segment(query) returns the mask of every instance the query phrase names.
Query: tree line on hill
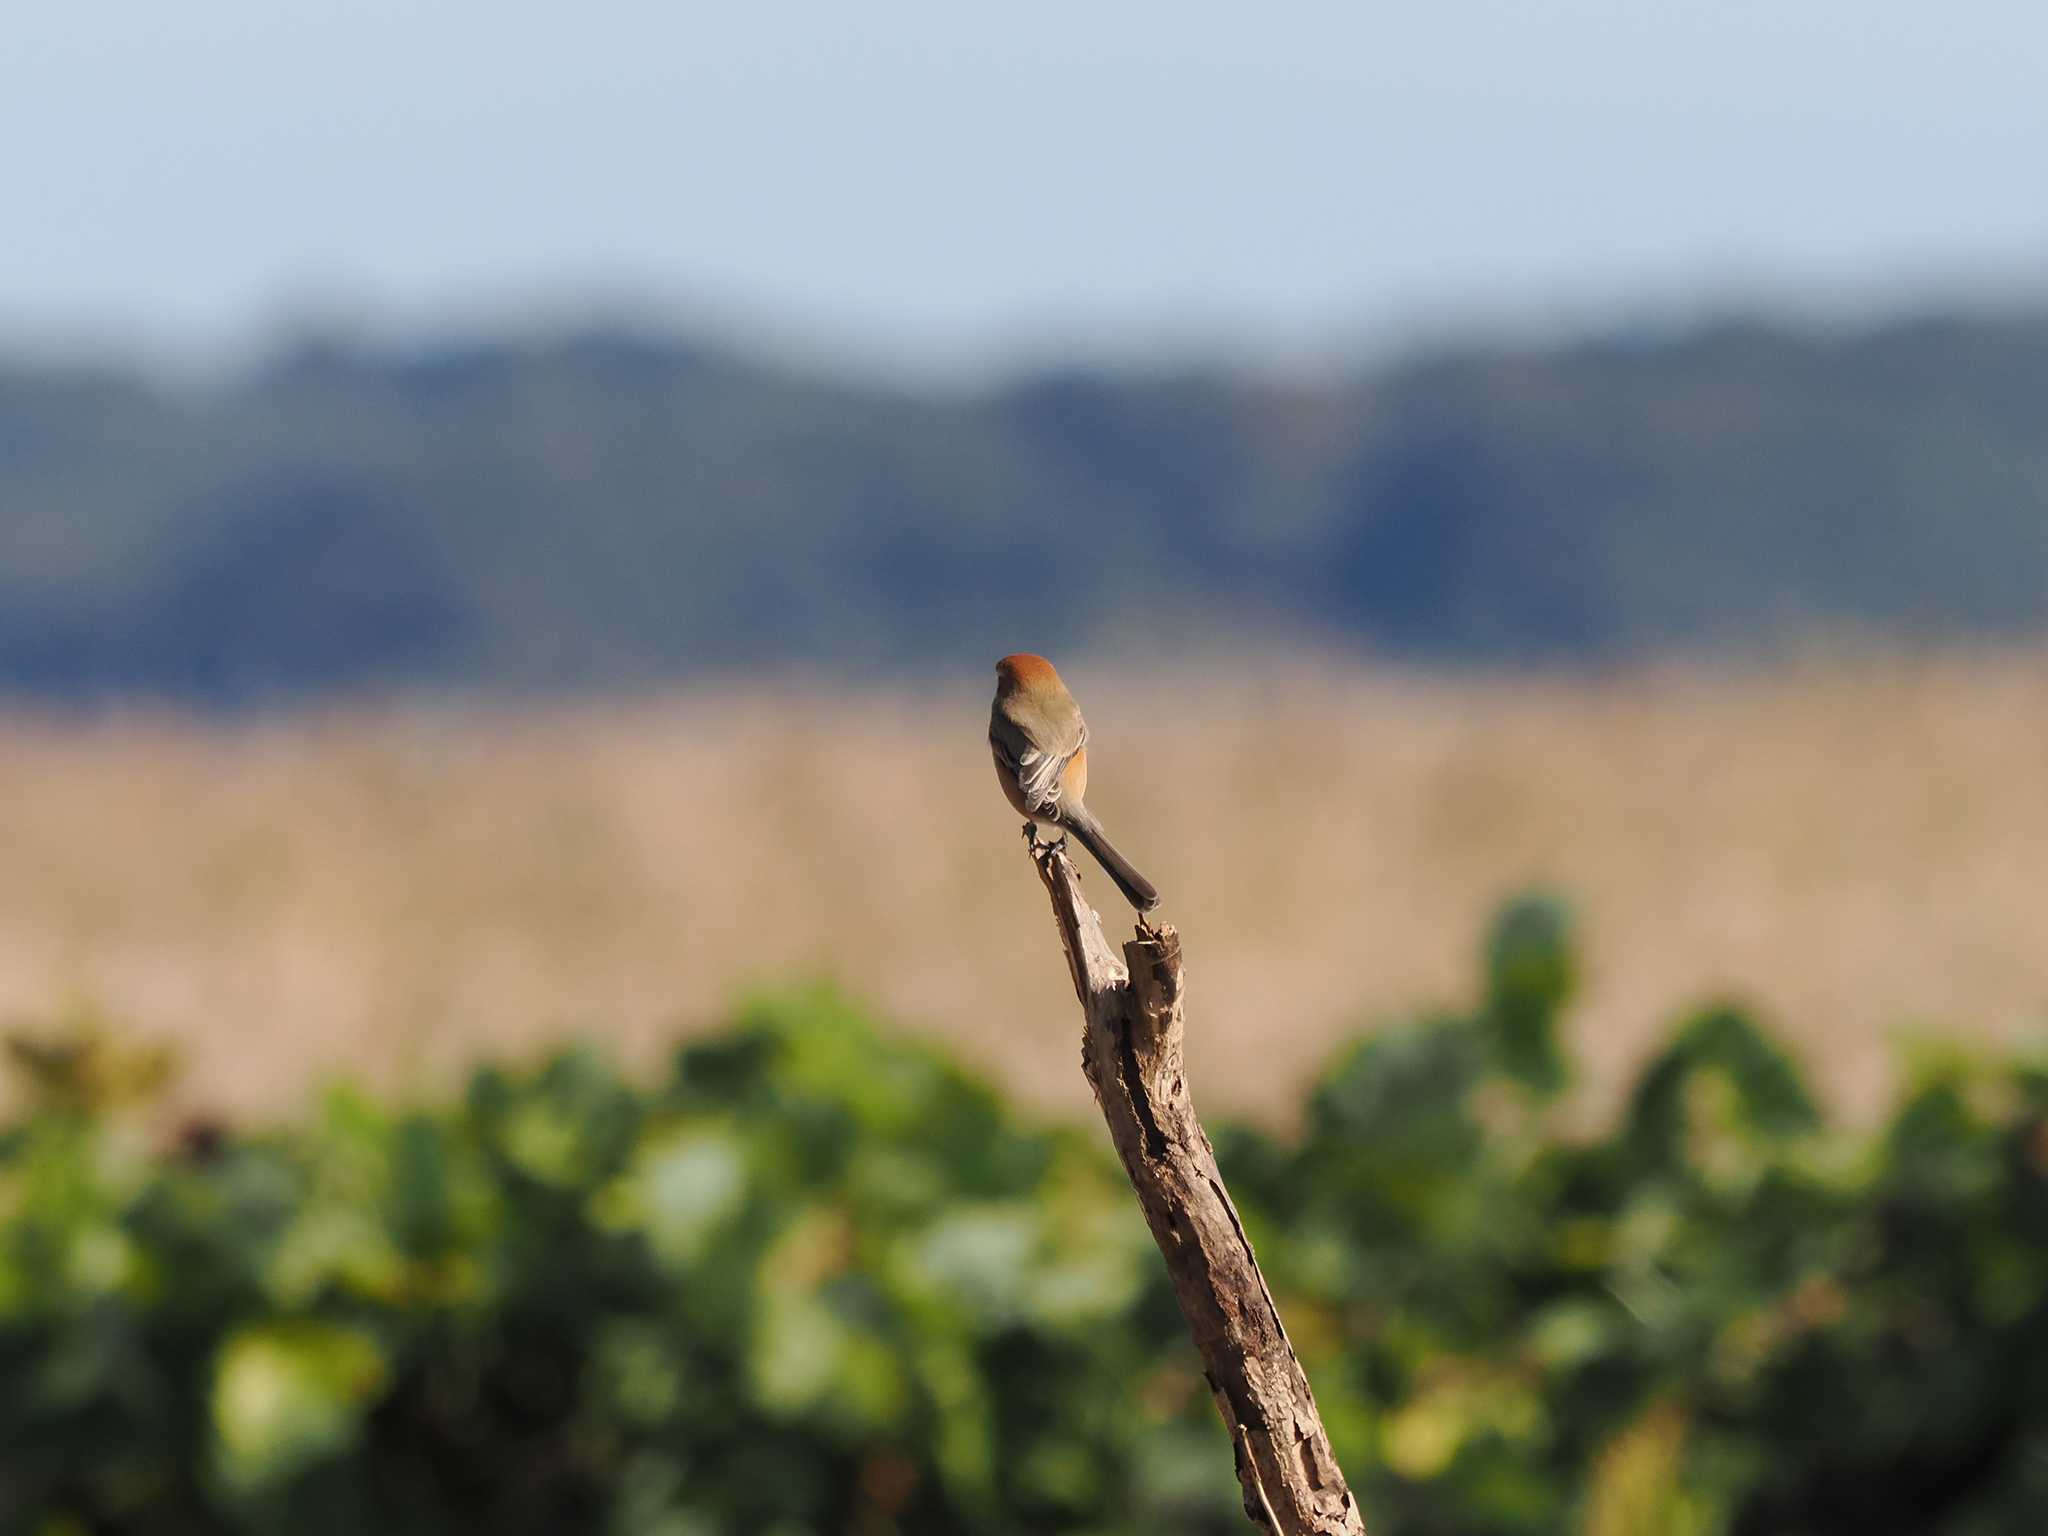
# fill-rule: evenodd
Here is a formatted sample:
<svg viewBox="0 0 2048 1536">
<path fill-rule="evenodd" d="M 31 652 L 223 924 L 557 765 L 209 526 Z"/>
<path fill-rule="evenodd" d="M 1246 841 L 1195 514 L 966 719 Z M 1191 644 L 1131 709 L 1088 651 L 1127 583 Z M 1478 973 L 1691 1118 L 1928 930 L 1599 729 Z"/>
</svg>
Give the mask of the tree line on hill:
<svg viewBox="0 0 2048 1536">
<path fill-rule="evenodd" d="M 806 375 L 684 339 L 623 329 L 403 348 L 309 342 L 224 385 L 181 388 L 106 369 L 0 363 L 0 693 L 64 700 L 138 694 L 230 706 L 362 690 L 580 690 L 763 668 L 910 670 L 1017 648 L 1158 647 L 1198 634 L 1256 634 L 1457 663 L 1599 662 L 1649 651 L 1763 649 L 1820 628 L 1957 639 L 2024 634 L 2048 627 L 2048 310 L 1918 316 L 1850 332 L 1740 321 L 1542 346 L 1444 349 L 1324 382 L 1278 382 L 1219 370 L 1042 372 L 987 387 L 946 390 Z"/>
</svg>

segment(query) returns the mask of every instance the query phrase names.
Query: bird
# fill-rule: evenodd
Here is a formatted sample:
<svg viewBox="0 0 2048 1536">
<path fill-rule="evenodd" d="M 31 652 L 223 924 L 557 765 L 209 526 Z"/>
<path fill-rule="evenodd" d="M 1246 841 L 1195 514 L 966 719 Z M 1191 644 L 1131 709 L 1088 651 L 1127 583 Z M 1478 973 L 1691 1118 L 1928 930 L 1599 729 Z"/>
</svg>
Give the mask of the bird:
<svg viewBox="0 0 2048 1536">
<path fill-rule="evenodd" d="M 1083 801 L 1088 779 L 1087 745 L 1089 733 L 1078 704 L 1049 660 L 1036 654 L 1018 653 L 1003 657 L 996 663 L 997 685 L 990 716 L 990 744 L 999 781 L 1009 802 L 1028 819 L 1024 832 L 1031 837 L 1039 827 L 1062 835 L 1071 832 L 1095 858 L 1133 907 L 1143 914 L 1159 904 L 1158 890 L 1118 851 Z"/>
</svg>

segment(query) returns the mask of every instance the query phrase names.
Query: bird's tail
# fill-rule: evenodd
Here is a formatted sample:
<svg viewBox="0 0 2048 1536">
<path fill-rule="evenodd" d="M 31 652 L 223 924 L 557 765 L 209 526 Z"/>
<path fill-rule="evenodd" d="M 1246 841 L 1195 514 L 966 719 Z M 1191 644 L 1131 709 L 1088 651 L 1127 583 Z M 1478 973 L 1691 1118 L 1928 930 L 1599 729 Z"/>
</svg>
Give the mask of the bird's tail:
<svg viewBox="0 0 2048 1536">
<path fill-rule="evenodd" d="M 1158 905 L 1160 899 L 1156 888 L 1116 849 L 1092 815 L 1077 806 L 1068 806 L 1062 821 L 1097 860 L 1133 907 L 1142 913 Z"/>
</svg>

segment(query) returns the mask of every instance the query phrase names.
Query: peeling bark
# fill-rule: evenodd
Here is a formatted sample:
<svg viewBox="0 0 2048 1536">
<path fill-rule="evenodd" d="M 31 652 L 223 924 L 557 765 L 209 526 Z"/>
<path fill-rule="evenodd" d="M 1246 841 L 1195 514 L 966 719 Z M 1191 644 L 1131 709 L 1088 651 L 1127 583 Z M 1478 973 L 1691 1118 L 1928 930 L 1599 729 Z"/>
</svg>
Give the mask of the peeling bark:
<svg viewBox="0 0 2048 1536">
<path fill-rule="evenodd" d="M 1084 1018 L 1083 1067 L 1158 1247 L 1232 1442 L 1246 1513 L 1255 1524 L 1280 1536 L 1366 1536 L 1363 1518 L 1335 1460 L 1311 1393 L 1191 1102 L 1184 1070 L 1183 966 L 1180 936 L 1171 925 L 1153 929 L 1142 922 L 1118 958 L 1082 893 L 1077 873 L 1062 847 L 1037 845 L 1032 854 L 1049 895 Z"/>
</svg>

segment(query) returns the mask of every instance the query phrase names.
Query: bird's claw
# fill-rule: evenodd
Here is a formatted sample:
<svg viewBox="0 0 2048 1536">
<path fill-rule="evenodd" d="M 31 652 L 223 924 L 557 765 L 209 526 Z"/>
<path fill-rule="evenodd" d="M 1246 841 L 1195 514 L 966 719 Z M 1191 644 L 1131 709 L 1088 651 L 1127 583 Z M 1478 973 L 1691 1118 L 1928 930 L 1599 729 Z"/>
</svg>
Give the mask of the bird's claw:
<svg viewBox="0 0 2048 1536">
<path fill-rule="evenodd" d="M 1038 836 L 1038 831 L 1036 822 L 1027 821 L 1022 828 L 1022 833 L 1033 856 L 1041 858 L 1063 850 L 1066 845 L 1067 839 L 1064 833 L 1057 839 L 1050 841 L 1041 840 Z"/>
</svg>

